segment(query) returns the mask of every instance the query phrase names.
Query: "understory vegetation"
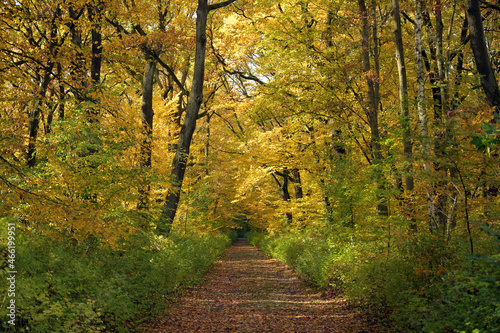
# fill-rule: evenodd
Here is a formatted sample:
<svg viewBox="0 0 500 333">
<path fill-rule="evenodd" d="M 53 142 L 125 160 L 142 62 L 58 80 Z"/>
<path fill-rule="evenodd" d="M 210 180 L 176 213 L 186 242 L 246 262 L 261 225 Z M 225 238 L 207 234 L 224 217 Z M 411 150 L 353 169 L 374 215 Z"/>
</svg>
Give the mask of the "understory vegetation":
<svg viewBox="0 0 500 333">
<path fill-rule="evenodd" d="M 4 319 L 0 325 L 1 330 L 7 332 L 126 332 L 140 331 L 143 325 L 154 320 L 167 303 L 175 298 L 186 288 L 196 283 L 225 250 L 232 241 L 228 235 L 218 234 L 172 233 L 168 239 L 145 232 L 137 232 L 113 247 L 107 246 L 96 240 L 91 238 L 79 243 L 62 239 L 58 240 L 40 235 L 32 235 L 26 234 L 19 237 L 16 246 L 17 262 L 15 310 L 15 325 L 10 325 Z M 0 312 L 0 317 L 7 318 L 8 308 L 4 297 Z M 2 279 L 0 293 L 6 295 L 9 286 L 6 279 Z M 6 256 L 2 255 L 2 269 L 6 267 Z M 4 236 L 2 242 L 2 253 L 5 253 Z"/>
<path fill-rule="evenodd" d="M 334 289 L 342 293 L 354 304 L 358 305 L 371 316 L 388 326 L 389 330 L 400 332 L 497 332 L 500 327 L 499 301 L 500 297 L 500 258 L 498 252 L 500 245 L 500 234 L 483 224 L 475 242 L 479 255 L 466 255 L 469 244 L 457 237 L 449 244 L 436 245 L 436 239 L 423 233 L 391 242 L 381 241 L 379 237 L 368 240 L 358 229 L 319 232 L 316 228 L 292 233 L 247 233 L 247 238 L 266 253 L 291 266 L 311 286 L 324 290 Z M 350 237 L 342 236 L 348 230 Z"/>
</svg>

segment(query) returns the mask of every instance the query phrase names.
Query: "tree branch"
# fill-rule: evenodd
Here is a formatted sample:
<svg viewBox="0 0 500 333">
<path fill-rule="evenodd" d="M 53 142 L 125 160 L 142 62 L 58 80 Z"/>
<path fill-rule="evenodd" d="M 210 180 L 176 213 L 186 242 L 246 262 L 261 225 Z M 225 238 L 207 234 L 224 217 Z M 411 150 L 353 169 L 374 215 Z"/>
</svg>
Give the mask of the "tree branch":
<svg viewBox="0 0 500 333">
<path fill-rule="evenodd" d="M 280 186 L 282 186 L 280 182 L 276 176 L 275 173 L 273 173 L 271 174 L 274 179 L 280 188 L 282 187 Z"/>
<path fill-rule="evenodd" d="M 164 62 L 160 59 L 158 55 L 153 52 L 151 52 L 152 57 L 164 68 L 165 68 L 179 88 L 186 96 L 189 96 L 190 92 L 186 89 L 180 81 L 175 74 L 175 72 Z"/>
<path fill-rule="evenodd" d="M 482 5 L 486 8 L 494 9 L 495 10 L 500 11 L 500 6 L 487 2 L 487 1 L 482 0 L 480 1 L 481 5 Z"/>
<path fill-rule="evenodd" d="M 411 18 L 410 18 L 406 12 L 402 11 L 401 10 L 401 15 L 412 24 L 415 25 L 415 21 Z"/>
<path fill-rule="evenodd" d="M 210 11 L 225 7 L 236 1 L 237 0 L 228 0 L 220 3 L 214 4 L 209 5 L 208 8 L 209 13 Z"/>
<path fill-rule="evenodd" d="M 164 61 L 162 61 L 158 55 L 150 49 L 148 47 L 146 51 L 147 51 L 152 58 L 156 61 L 165 69 L 166 69 L 169 74 L 182 92 L 187 96 L 189 96 L 189 92 L 180 81 L 175 74 L 171 67 L 167 65 Z M 116 28 L 118 32 L 122 32 L 129 36 L 130 33 L 124 27 L 117 22 L 113 21 L 106 17 L 106 21 Z M 141 36 L 146 36 L 146 34 L 139 24 L 138 24 L 133 27 Z"/>
<path fill-rule="evenodd" d="M 114 27 L 116 28 L 119 33 L 123 32 L 124 33 L 127 35 L 128 35 L 131 33 L 128 31 L 121 25 L 119 23 L 112 20 L 106 17 L 106 21 Z"/>
</svg>

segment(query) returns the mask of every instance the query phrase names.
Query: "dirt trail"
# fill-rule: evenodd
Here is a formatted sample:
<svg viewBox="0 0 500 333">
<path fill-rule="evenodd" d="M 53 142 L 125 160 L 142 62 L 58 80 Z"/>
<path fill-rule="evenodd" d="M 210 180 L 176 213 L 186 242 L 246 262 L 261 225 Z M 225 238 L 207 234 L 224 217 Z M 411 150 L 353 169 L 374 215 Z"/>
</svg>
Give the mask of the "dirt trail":
<svg viewBox="0 0 500 333">
<path fill-rule="evenodd" d="M 260 251 L 243 240 L 239 240 L 231 247 L 220 261 L 216 262 L 204 283 L 191 289 L 180 302 L 168 309 L 160 321 L 145 332 L 236 332 L 240 333 L 269 332 L 378 332 L 379 330 L 368 324 L 359 312 L 349 309 L 345 299 L 333 296 L 327 297 L 308 288 L 304 284 L 290 268 L 274 259 L 266 258 Z"/>
</svg>

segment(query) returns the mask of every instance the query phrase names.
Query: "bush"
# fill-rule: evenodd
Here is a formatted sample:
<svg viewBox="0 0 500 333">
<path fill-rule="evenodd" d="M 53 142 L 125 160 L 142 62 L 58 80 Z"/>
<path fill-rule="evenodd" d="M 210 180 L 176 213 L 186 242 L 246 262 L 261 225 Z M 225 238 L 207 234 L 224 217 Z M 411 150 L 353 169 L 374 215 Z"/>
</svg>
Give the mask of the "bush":
<svg viewBox="0 0 500 333">
<path fill-rule="evenodd" d="M 22 240 L 17 246 L 18 252 L 16 298 L 16 323 L 15 330 L 3 321 L 1 327 L 4 331 L 27 332 L 100 332 L 129 332 L 140 329 L 141 325 L 154 318 L 165 306 L 165 302 L 178 294 L 180 290 L 195 283 L 224 251 L 231 242 L 227 235 L 172 235 L 167 239 L 149 234 L 139 233 L 124 241 L 120 249 L 99 246 L 96 240 L 90 240 L 77 244 L 51 240 L 38 235 L 36 239 Z M 0 313 L 4 319 L 6 314 L 4 306 Z"/>
<path fill-rule="evenodd" d="M 356 239 L 354 231 L 350 228 L 351 237 L 346 238 L 341 232 L 323 235 L 305 230 L 295 234 L 266 235 L 262 234 L 247 234 L 250 241 L 268 254 L 291 266 L 310 284 L 317 287 L 341 289 L 350 301 L 359 305 L 373 318 L 392 327 L 397 331 L 412 332 L 454 332 L 487 333 L 500 331 L 500 255 L 482 255 L 468 256 L 465 261 L 460 253 L 467 245 L 458 238 L 454 244 L 446 244 L 432 235 L 424 234 L 394 240 L 389 249 L 379 237 Z M 487 228 L 487 230 L 500 245 L 500 235 Z M 483 242 L 491 244 L 491 238 Z"/>
<path fill-rule="evenodd" d="M 249 235 L 252 243 L 263 250 L 267 254 L 276 258 L 294 269 L 306 282 L 312 286 L 320 288 L 324 288 L 328 287 L 331 279 L 330 268 L 332 260 L 332 250 L 325 239 L 312 233 L 307 234 L 283 234 L 276 237 L 272 237 L 268 235 Z"/>
<path fill-rule="evenodd" d="M 231 241 L 231 243 L 233 243 L 237 241 L 239 237 L 239 235 L 238 231 L 234 230 L 231 230 L 229 233 L 229 237 Z"/>
<path fill-rule="evenodd" d="M 400 314 L 400 318 L 419 324 L 414 326 L 416 332 L 472 332 L 491 333 L 500 331 L 500 255 L 494 254 L 492 255 L 466 255 L 460 265 L 446 273 L 441 279 L 430 285 L 428 290 L 420 295 L 415 294 L 411 295 L 409 303 Z M 500 235 L 487 227 L 483 229 L 492 236 L 489 241 L 496 244 L 500 250 Z M 421 320 L 408 320 L 416 317 Z"/>
</svg>

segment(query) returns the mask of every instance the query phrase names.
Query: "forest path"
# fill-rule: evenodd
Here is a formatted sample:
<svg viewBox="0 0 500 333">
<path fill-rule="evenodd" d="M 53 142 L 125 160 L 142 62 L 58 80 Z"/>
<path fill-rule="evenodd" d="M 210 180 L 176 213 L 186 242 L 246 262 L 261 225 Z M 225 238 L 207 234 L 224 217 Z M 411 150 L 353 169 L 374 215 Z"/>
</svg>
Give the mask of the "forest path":
<svg viewBox="0 0 500 333">
<path fill-rule="evenodd" d="M 243 240 L 238 240 L 226 253 L 222 259 L 216 262 L 204 282 L 188 291 L 182 299 L 171 307 L 155 325 L 150 327 L 146 332 L 236 332 L 240 333 L 261 332 L 378 332 L 379 330 L 368 324 L 362 314 L 349 308 L 345 300 L 339 297 L 322 295 L 308 288 L 289 267 L 274 259 L 266 258 L 263 253 Z"/>
</svg>

